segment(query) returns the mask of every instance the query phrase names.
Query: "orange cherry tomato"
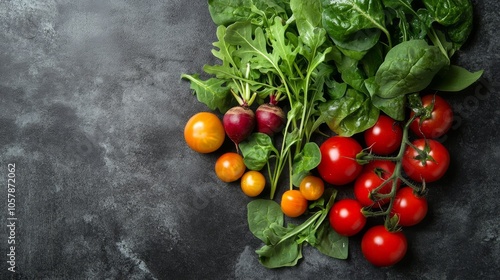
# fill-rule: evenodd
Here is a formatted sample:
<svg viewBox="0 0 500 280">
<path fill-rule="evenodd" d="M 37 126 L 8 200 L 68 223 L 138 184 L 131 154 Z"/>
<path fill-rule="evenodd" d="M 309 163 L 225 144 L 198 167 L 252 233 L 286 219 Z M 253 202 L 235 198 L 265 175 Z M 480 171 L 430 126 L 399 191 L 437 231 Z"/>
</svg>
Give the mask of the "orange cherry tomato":
<svg viewBox="0 0 500 280">
<path fill-rule="evenodd" d="M 319 199 L 323 194 L 324 192 L 324 183 L 322 179 L 318 177 L 310 175 L 305 177 L 304 177 L 300 184 L 299 189 L 301 193 L 304 197 L 305 198 L 310 201 Z"/>
<path fill-rule="evenodd" d="M 223 125 L 220 119 L 215 114 L 208 112 L 201 112 L 192 116 L 185 125 L 184 132 L 184 137 L 188 146 L 195 151 L 201 153 L 210 153 L 215 151 L 221 147 L 225 139 L 225 133 Z"/>
<path fill-rule="evenodd" d="M 233 152 L 229 152 L 224 154 L 218 158 L 215 164 L 215 170 L 217 177 L 221 180 L 225 182 L 233 182 L 241 178 L 244 173 L 246 169 L 242 156 Z"/>
<path fill-rule="evenodd" d="M 307 210 L 308 204 L 306 199 L 299 190 L 288 190 L 283 193 L 281 201 L 281 207 L 282 211 L 286 216 L 291 217 L 297 217 L 303 214 Z"/>
<path fill-rule="evenodd" d="M 240 184 L 242 189 L 243 193 L 250 197 L 254 197 L 259 195 L 263 190 L 265 186 L 266 182 L 265 178 L 263 174 L 257 171 L 248 171 L 242 176 Z"/>
</svg>

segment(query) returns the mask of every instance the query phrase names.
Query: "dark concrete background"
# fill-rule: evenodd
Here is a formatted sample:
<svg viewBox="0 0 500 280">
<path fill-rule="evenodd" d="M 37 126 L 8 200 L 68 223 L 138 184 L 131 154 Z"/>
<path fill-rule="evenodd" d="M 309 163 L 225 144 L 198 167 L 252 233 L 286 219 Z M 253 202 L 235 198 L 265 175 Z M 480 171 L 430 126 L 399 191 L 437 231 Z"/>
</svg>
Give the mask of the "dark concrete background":
<svg viewBox="0 0 500 280">
<path fill-rule="evenodd" d="M 444 143 L 452 154 L 452 162 L 448 175 L 430 189 L 430 212 L 423 224 L 405 231 L 409 240 L 409 252 L 401 263 L 391 268 L 374 268 L 363 259 L 359 248 L 360 236 L 351 239 L 349 260 L 345 261 L 327 258 L 306 246 L 303 259 L 297 267 L 270 271 L 259 265 L 254 251 L 262 245 L 249 231 L 246 224 L 246 205 L 250 200 L 243 195 L 236 184 L 222 184 L 211 169 L 220 152 L 208 155 L 196 154 L 185 145 L 182 132 L 186 120 L 196 112 L 207 110 L 190 92 L 188 82 L 179 80 L 181 73 L 199 73 L 203 64 L 215 62 L 210 52 L 215 38 L 215 27 L 210 20 L 206 1 L 60 0 L 2 0 L 0 4 L 0 199 L 0 224 L 7 224 L 7 167 L 10 162 L 16 164 L 16 275 L 7 271 L 8 229 L 5 225 L 0 231 L 0 279 L 372 279 L 493 279 L 500 275 L 499 163 L 500 157 L 498 126 L 500 122 L 499 74 L 500 48 L 500 3 L 495 0 L 474 1 L 476 22 L 470 42 L 456 55 L 455 62 L 471 70 L 485 69 L 484 79 L 461 95 L 446 96 L 454 108 L 457 120 Z"/>
</svg>

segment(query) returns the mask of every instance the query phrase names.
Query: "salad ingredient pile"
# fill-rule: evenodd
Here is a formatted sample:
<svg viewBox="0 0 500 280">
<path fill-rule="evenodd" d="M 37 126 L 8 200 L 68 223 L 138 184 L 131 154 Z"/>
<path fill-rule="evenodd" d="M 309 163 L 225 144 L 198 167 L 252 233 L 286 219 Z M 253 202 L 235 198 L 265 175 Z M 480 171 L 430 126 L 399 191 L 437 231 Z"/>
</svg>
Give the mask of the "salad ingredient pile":
<svg viewBox="0 0 500 280">
<path fill-rule="evenodd" d="M 361 249 L 367 261 L 377 266 L 391 266 L 403 259 L 408 249 L 403 229 L 417 224 L 425 218 L 428 207 L 426 197 L 429 184 L 444 177 L 450 162 L 450 155 L 439 139 L 449 131 L 453 121 L 452 108 L 444 97 L 446 92 L 461 92 L 479 79 L 483 71 L 471 72 L 453 63 L 452 57 L 466 41 L 472 29 L 472 5 L 470 1 L 398 0 L 208 0 L 209 12 L 217 29 L 213 52 L 219 63 L 203 67 L 203 74 L 182 74 L 182 78 L 188 80 L 195 95 L 211 112 L 196 113 L 185 125 L 185 138 L 189 147 L 200 153 L 210 153 L 220 149 L 226 135 L 235 145 L 231 151 L 225 151 L 215 164 L 215 172 L 222 182 L 240 182 L 242 193 L 254 198 L 247 206 L 248 225 L 251 232 L 265 244 L 256 253 L 262 265 L 271 268 L 296 265 L 302 257 L 302 246 L 307 243 L 331 258 L 344 259 L 348 257 L 348 237 L 363 233 Z M 367 219 L 375 219 L 379 224 L 366 230 Z"/>
</svg>

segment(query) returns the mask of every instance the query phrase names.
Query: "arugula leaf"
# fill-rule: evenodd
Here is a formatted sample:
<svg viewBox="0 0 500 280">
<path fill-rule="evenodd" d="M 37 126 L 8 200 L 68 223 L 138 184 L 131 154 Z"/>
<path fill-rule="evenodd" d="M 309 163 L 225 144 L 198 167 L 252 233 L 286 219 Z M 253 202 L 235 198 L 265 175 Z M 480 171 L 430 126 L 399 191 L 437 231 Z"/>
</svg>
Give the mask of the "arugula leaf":
<svg viewBox="0 0 500 280">
<path fill-rule="evenodd" d="M 181 77 L 190 81 L 190 86 L 196 95 L 198 100 L 206 105 L 212 110 L 218 109 L 221 113 L 225 112 L 235 104 L 232 96 L 230 92 L 230 88 L 226 84 L 227 81 L 215 78 L 211 78 L 205 81 L 200 79 L 198 74 L 191 75 L 183 74 L 182 73 Z"/>
</svg>

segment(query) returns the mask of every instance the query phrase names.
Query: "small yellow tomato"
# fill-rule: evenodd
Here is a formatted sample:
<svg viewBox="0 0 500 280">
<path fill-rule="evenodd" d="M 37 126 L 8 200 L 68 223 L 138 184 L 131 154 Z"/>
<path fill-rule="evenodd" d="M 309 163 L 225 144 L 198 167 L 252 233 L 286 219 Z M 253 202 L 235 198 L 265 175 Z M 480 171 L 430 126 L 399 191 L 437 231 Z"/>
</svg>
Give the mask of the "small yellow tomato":
<svg viewBox="0 0 500 280">
<path fill-rule="evenodd" d="M 323 194 L 324 192 L 324 183 L 322 179 L 321 178 L 314 176 L 311 175 L 304 177 L 300 184 L 299 189 L 302 194 L 306 199 L 311 201 L 319 199 Z"/>
<path fill-rule="evenodd" d="M 224 154 L 218 158 L 215 164 L 215 170 L 217 177 L 221 180 L 225 182 L 233 182 L 241 178 L 244 173 L 246 169 L 242 156 L 237 153 L 229 152 Z"/>
<path fill-rule="evenodd" d="M 265 178 L 263 174 L 257 171 L 248 171 L 242 176 L 240 184 L 242 189 L 243 193 L 250 197 L 254 197 L 257 196 L 262 193 L 263 190 L 265 186 L 266 182 Z"/>
<path fill-rule="evenodd" d="M 284 192 L 282 196 L 281 203 L 281 207 L 282 211 L 286 216 L 291 217 L 297 217 L 303 214 L 307 210 L 308 204 L 307 200 L 304 197 L 299 190 L 289 190 Z"/>
<path fill-rule="evenodd" d="M 215 151 L 222 146 L 225 139 L 225 131 L 222 122 L 215 114 L 208 112 L 201 112 L 192 116 L 185 125 L 184 132 L 184 137 L 188 146 L 195 151 L 201 153 L 210 153 Z"/>
</svg>

